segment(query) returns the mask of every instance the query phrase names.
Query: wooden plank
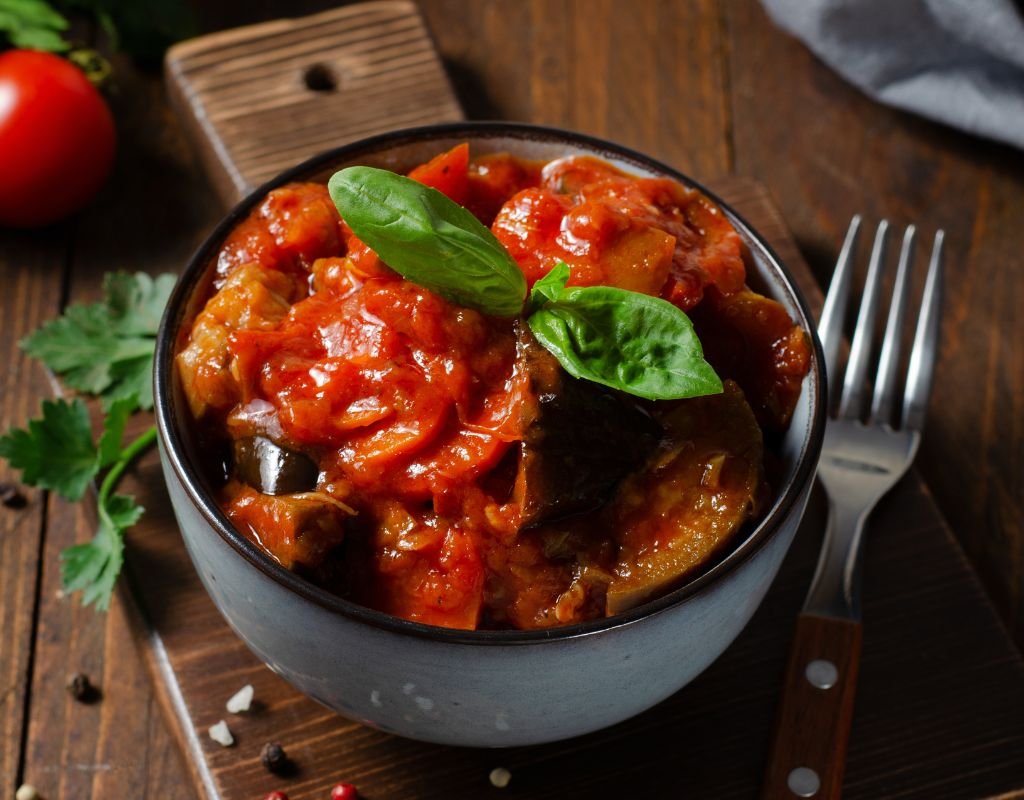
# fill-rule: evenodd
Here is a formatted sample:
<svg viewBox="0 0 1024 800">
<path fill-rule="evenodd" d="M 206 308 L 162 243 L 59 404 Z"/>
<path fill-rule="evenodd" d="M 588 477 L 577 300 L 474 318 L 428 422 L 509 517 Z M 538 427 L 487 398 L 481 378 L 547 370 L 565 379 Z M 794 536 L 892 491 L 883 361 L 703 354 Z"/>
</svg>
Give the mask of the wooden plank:
<svg viewBox="0 0 1024 800">
<path fill-rule="evenodd" d="M 24 717 L 33 644 L 39 574 L 39 558 L 45 519 L 45 492 L 19 486 L 26 504 L 23 508 L 0 506 L 0 796 L 13 797 L 21 767 Z M 0 347 L 0 363 L 7 365 L 0 379 L 0 425 L 4 431 L 13 426 L 23 427 L 29 418 L 38 415 L 39 397 L 49 394 L 49 383 L 43 369 L 24 355 L 18 346 L 18 341 L 59 310 L 68 242 L 68 228 L 60 227 L 43 232 L 25 233 L 5 232 L 0 239 L 0 278 L 5 288 L 0 295 L 0 328 L 4 333 Z M 15 483 L 18 474 L 0 460 L 0 483 Z"/>
<path fill-rule="evenodd" d="M 100 613 L 60 594 L 59 558 L 62 548 L 93 536 L 95 512 L 88 504 L 68 504 L 51 496 L 48 511 L 46 544 L 42 557 L 42 579 L 24 775 L 47 799 L 120 797 L 195 800 L 193 782 L 180 780 L 186 769 L 179 749 L 154 697 L 152 685 L 129 622 L 133 602 L 120 591 L 108 615 Z M 114 110 L 122 130 L 115 173 L 93 206 L 80 217 L 70 268 L 69 302 L 91 301 L 99 297 L 102 275 L 109 270 L 178 271 L 217 213 L 189 149 L 175 130 L 167 130 L 161 81 L 142 75 L 125 60 L 115 64 L 122 91 Z M 73 701 L 63 687 L 68 673 L 75 671 L 86 672 L 104 693 L 101 701 L 87 706 Z M 139 469 L 149 468 L 150 483 L 158 486 L 153 452 Z M 161 495 L 143 500 L 156 515 L 166 499 Z M 147 414 L 131 423 L 136 431 L 150 423 Z M 122 485 L 128 493 L 139 487 L 131 477 Z"/>
<path fill-rule="evenodd" d="M 918 463 L 942 510 L 980 570 L 1019 642 L 1024 642 L 1024 467 L 1020 444 L 1024 435 L 1024 318 L 1018 311 L 1024 290 L 1019 276 L 1024 237 L 1019 208 L 1024 184 L 1024 153 L 973 138 L 874 103 L 816 60 L 801 43 L 775 30 L 756 0 L 726 4 L 736 169 L 767 184 L 816 274 L 824 281 L 831 272 L 835 243 L 840 241 L 852 214 L 862 212 L 871 223 L 886 215 L 894 222 L 920 225 L 919 249 L 926 248 L 936 227 L 946 229 L 947 291 L 944 300 L 941 349 L 930 413 Z"/>
<path fill-rule="evenodd" d="M 171 100 L 179 112 L 221 197 L 228 203 L 293 164 L 338 144 L 393 129 L 462 118 L 460 111 L 415 5 L 405 0 L 381 0 L 344 7 L 294 20 L 280 20 L 212 34 L 176 45 L 167 55 L 166 66 Z"/>
<path fill-rule="evenodd" d="M 512 769 L 515 796 L 535 798 L 588 798 L 597 795 L 668 797 L 685 777 L 687 795 L 738 798 L 751 796 L 759 786 L 785 664 L 788 641 L 814 565 L 823 521 L 821 498 L 816 496 L 807 520 L 774 588 L 746 631 L 712 668 L 673 698 L 633 721 L 570 742 L 498 752 L 437 747 L 386 736 L 333 714 L 301 695 L 261 665 L 229 630 L 204 593 L 166 514 L 152 515 L 133 532 L 130 561 L 143 602 L 162 641 L 177 684 L 163 689 L 181 695 L 219 799 L 242 800 L 282 787 L 292 800 L 320 799 L 335 780 L 351 780 L 375 800 L 485 796 L 489 770 L 500 765 Z M 1024 771 L 1006 755 L 1024 751 L 1024 668 L 916 473 L 878 509 L 867 556 L 863 664 L 847 771 L 846 797 L 933 797 L 970 798 L 1022 788 Z M 715 185 L 772 242 L 817 305 L 821 296 L 762 188 L 748 180 L 726 179 Z M 258 764 L 259 747 L 267 740 L 281 741 L 300 768 L 290 778 L 272 779 Z M 261 707 L 254 714 L 230 717 L 223 712 L 224 701 L 245 683 L 253 683 Z M 227 716 L 239 743 L 224 750 L 203 735 L 208 726 Z"/>
<path fill-rule="evenodd" d="M 722 59 L 723 41 L 718 4 L 711 0 L 664 2 L 645 0 L 624 6 L 611 0 L 537 0 L 527 3 L 492 0 L 468 3 L 457 0 L 422 0 L 420 5 L 469 118 L 506 119 L 565 127 L 608 138 L 663 160 L 701 180 L 726 174 L 731 168 L 728 138 L 728 94 Z"/>
<path fill-rule="evenodd" d="M 740 797 L 754 793 L 784 663 L 785 640 L 807 582 L 817 543 L 814 530 L 802 533 L 776 588 L 736 646 L 692 686 L 653 713 L 611 731 L 559 746 L 501 754 L 432 748 L 382 736 L 338 718 L 294 693 L 256 662 L 227 630 L 202 591 L 173 531 L 157 470 L 151 460 L 138 468 L 138 493 L 151 512 L 129 539 L 129 569 L 136 585 L 149 593 L 148 613 L 170 657 L 180 646 L 177 677 L 203 691 L 187 705 L 197 739 L 233 796 L 258 797 L 276 785 L 255 763 L 263 740 L 280 738 L 303 768 L 291 781 L 291 797 L 323 797 L 332 779 L 356 779 L 370 798 L 485 796 L 487 771 L 500 763 L 513 767 L 516 796 L 579 797 L 618 790 L 628 796 L 665 796 L 681 783 L 692 796 Z M 848 797 L 969 797 L 1018 789 L 1021 667 L 920 483 L 913 476 L 900 503 L 883 505 L 877 524 L 893 534 L 870 540 L 865 658 L 848 778 Z M 500 116 L 567 125 L 629 143 L 705 178 L 729 168 L 727 84 L 720 63 L 722 29 L 712 3 L 637 3 L 637 18 L 624 22 L 612 3 L 472 3 L 425 0 L 423 7 L 467 105 L 475 116 Z M 49 647 L 35 672 L 31 766 L 47 797 L 193 797 L 181 762 L 153 713 L 138 667 L 109 625 L 125 626 L 120 615 L 99 630 L 70 631 L 89 619 L 70 618 L 67 603 L 43 611 L 58 620 L 40 630 L 40 642 L 75 635 L 76 647 Z M 163 263 L 153 252 L 185 252 L 214 212 L 159 98 L 159 85 L 150 81 L 147 91 L 128 86 L 125 105 L 153 116 L 142 128 L 130 123 L 116 184 L 137 190 L 110 205 L 110 217 L 94 233 L 92 274 L 110 254 L 132 268 Z M 101 683 L 125 681 L 126 690 L 105 697 L 106 732 L 91 750 L 79 744 L 94 737 L 91 721 L 78 706 L 62 717 L 63 655 L 102 664 Z M 223 751 L 203 738 L 206 725 L 220 717 L 226 697 L 245 682 L 253 682 L 265 705 L 236 724 L 239 747 Z M 1000 221 L 977 238 L 978 259 L 1008 254 L 1013 230 L 1008 206 L 1017 185 L 1011 173 L 989 197 Z M 814 207 L 785 194 L 786 215 L 806 213 L 800 241 L 826 274 L 839 234 L 831 229 L 812 237 Z M 247 2 L 204 3 L 199 12 L 226 25 L 270 12 Z M 763 125 L 771 142 L 792 133 L 787 114 L 762 107 L 768 117 L 745 120 L 744 147 Z M 629 47 L 657 49 L 655 76 L 630 69 Z M 69 777 L 77 755 L 111 767 L 79 781 Z M 770 173 L 777 196 L 789 167 L 808 155 L 779 156 Z M 143 219 L 129 246 L 115 245 L 126 220 Z M 169 197 L 159 204 L 146 196 L 152 169 Z M 667 32 L 696 50 L 692 58 L 658 42 Z M 989 403 L 998 413 L 1013 409 L 1013 396 L 994 392 Z M 55 587 L 56 547 L 46 553 L 47 590 Z M 845 203 L 843 192 L 812 193 L 815 203 Z M 629 97 L 639 79 L 654 82 L 658 92 Z M 1013 343 L 1001 341 L 981 352 L 1002 359 Z M 926 141 L 915 167 L 927 176 L 930 146 Z M 1010 470 L 993 484 L 1003 491 L 1016 485 Z M 782 39 L 765 24 L 749 38 Z M 71 520 L 80 539 L 91 533 L 88 522 Z M 787 261 L 795 251 L 787 238 L 776 246 Z M 823 71 L 811 62 L 798 67 L 821 81 Z M 822 217 L 834 227 L 846 224 L 838 212 Z M 296 2 L 295 14 L 328 2 Z M 75 296 L 95 291 L 95 279 L 87 279 Z M 770 58 L 750 66 L 770 74 Z M 942 179 L 955 190 L 963 187 L 956 176 Z M 758 223 L 766 235 L 778 217 Z M 905 155 L 895 146 L 886 155 L 897 160 Z M 907 738 L 921 743 L 908 755 Z"/>
</svg>

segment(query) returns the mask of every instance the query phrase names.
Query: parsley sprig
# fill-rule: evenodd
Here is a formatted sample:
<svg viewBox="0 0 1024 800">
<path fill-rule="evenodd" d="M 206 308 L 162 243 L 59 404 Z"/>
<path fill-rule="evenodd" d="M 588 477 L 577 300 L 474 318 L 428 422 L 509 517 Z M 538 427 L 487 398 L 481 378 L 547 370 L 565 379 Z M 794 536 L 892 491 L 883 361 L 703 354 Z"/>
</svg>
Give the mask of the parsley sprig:
<svg viewBox="0 0 1024 800">
<path fill-rule="evenodd" d="M 49 322 L 21 342 L 23 349 L 62 376 L 69 388 L 102 397 L 105 407 L 120 398 L 136 395 L 140 407 L 147 410 L 153 407 L 151 368 L 156 332 L 162 312 L 176 279 L 174 275 L 166 274 L 153 279 L 144 273 L 111 273 L 104 278 L 104 301 L 97 303 L 68 306 L 63 316 Z"/>
<path fill-rule="evenodd" d="M 21 342 L 23 349 L 63 376 L 68 386 L 101 397 L 106 411 L 101 435 L 94 442 L 88 407 L 80 398 L 42 401 L 41 416 L 30 421 L 25 429 L 13 428 L 0 438 L 0 455 L 22 472 L 23 483 L 53 491 L 69 501 L 78 501 L 101 473 L 105 472 L 97 494 L 98 527 L 91 541 L 66 548 L 62 554 L 62 581 L 65 592 L 82 591 L 82 602 L 106 610 L 123 563 L 123 533 L 140 518 L 144 510 L 131 496 L 113 493 L 128 466 L 156 441 L 156 429 L 152 426 L 126 445 L 123 438 L 129 417 L 135 410 L 152 408 L 151 377 L 154 345 L 159 319 L 175 280 L 174 275 L 162 275 L 154 280 L 144 274 L 117 273 L 106 276 L 102 303 L 69 306 L 62 317 L 48 323 Z"/>
</svg>

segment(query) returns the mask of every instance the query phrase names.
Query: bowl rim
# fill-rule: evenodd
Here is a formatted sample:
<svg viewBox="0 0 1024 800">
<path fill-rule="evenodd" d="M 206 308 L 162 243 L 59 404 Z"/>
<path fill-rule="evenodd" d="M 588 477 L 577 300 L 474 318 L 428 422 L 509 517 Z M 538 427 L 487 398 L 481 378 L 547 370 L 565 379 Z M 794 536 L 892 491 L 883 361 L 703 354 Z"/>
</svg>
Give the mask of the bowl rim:
<svg viewBox="0 0 1024 800">
<path fill-rule="evenodd" d="M 388 632 L 434 641 L 470 645 L 524 645 L 581 638 L 631 625 L 681 605 L 717 583 L 763 548 L 780 530 L 814 478 L 824 433 L 826 401 L 822 350 L 808 305 L 787 269 L 772 248 L 736 211 L 697 181 L 662 162 L 621 145 L 581 133 L 553 127 L 498 121 L 465 121 L 401 129 L 368 137 L 324 151 L 282 172 L 255 188 L 226 214 L 195 251 L 178 280 L 166 306 L 157 335 L 154 365 L 154 412 L 165 457 L 187 497 L 210 527 L 242 558 L 276 583 L 328 611 Z M 272 189 L 324 169 L 328 164 L 378 153 L 391 147 L 460 136 L 467 139 L 510 138 L 579 146 L 598 156 L 605 153 L 681 182 L 702 192 L 722 209 L 747 240 L 758 244 L 770 270 L 782 279 L 781 284 L 799 315 L 797 321 L 810 336 L 813 360 L 804 386 L 810 405 L 809 428 L 791 478 L 783 484 L 767 513 L 743 540 L 707 570 L 702 571 L 672 591 L 618 615 L 540 630 L 471 630 L 451 629 L 399 618 L 337 596 L 281 566 L 232 526 L 195 469 L 190 464 L 182 434 L 176 428 L 173 392 L 173 365 L 180 324 L 195 288 L 202 283 L 212 259 L 228 234 Z"/>
</svg>

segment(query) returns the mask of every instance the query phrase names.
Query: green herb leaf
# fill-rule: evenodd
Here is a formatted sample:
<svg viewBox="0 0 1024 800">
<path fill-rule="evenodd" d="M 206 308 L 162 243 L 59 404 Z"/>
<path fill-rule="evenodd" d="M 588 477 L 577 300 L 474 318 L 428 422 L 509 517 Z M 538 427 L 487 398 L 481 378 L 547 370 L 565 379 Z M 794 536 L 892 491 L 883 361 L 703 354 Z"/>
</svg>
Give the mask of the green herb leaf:
<svg viewBox="0 0 1024 800">
<path fill-rule="evenodd" d="M 70 404 L 63 400 L 43 401 L 41 418 L 30 420 L 27 429 L 10 429 L 0 440 L 0 455 L 8 460 L 13 468 L 22 470 L 22 481 L 27 484 L 55 491 L 68 500 L 78 500 L 98 471 L 97 451 L 93 443 L 88 409 L 81 400 L 76 399 Z"/>
<path fill-rule="evenodd" d="M 62 553 L 62 585 L 66 592 L 83 591 L 82 602 L 86 605 L 94 603 L 99 610 L 108 609 L 115 583 L 123 564 L 124 531 L 139 520 L 145 509 L 136 504 L 131 496 L 113 495 L 102 500 L 98 508 L 99 524 L 93 539 L 89 542 L 66 548 Z"/>
<path fill-rule="evenodd" d="M 53 52 L 66 52 L 71 45 L 60 34 L 69 28 L 66 19 L 43 0 L 0 0 L 0 33 L 4 33 L 13 46 Z"/>
<path fill-rule="evenodd" d="M 154 280 L 144 273 L 116 273 L 107 275 L 104 284 L 105 300 L 100 303 L 68 306 L 63 316 L 46 324 L 21 342 L 21 346 L 32 356 L 39 358 L 62 377 L 71 388 L 102 396 L 107 406 L 118 398 L 136 396 L 140 407 L 148 409 L 153 405 L 151 378 L 155 337 L 162 312 L 176 279 L 168 273 Z"/>
<path fill-rule="evenodd" d="M 565 262 L 560 261 L 541 278 L 535 282 L 531 290 L 527 306 L 526 316 L 530 315 L 548 302 L 556 299 L 565 287 L 570 275 L 570 268 Z"/>
<path fill-rule="evenodd" d="M 0 457 L 7 458 L 13 468 L 22 470 L 22 481 L 27 484 L 55 491 L 66 499 L 73 501 L 80 499 L 90 482 L 102 468 L 112 464 L 122 456 L 121 442 L 127 419 L 139 403 L 133 395 L 114 402 L 104 421 L 104 430 L 97 447 L 93 442 L 90 419 L 86 404 L 78 398 L 69 403 L 61 399 L 42 402 L 42 417 L 30 420 L 27 429 L 10 429 L 0 440 Z"/>
<path fill-rule="evenodd" d="M 97 463 L 100 468 L 109 466 L 118 460 L 122 453 L 122 440 L 127 421 L 133 410 L 138 407 L 138 402 L 134 394 L 114 401 L 111 405 L 104 420 L 104 430 L 99 440 L 97 451 Z"/>
<path fill-rule="evenodd" d="M 329 182 L 330 194 L 342 217 L 360 239 L 378 254 L 386 264 L 407 279 L 441 295 L 454 303 L 496 316 L 511 317 L 521 313 L 526 292 L 526 283 L 520 268 L 489 230 L 471 213 L 434 189 L 389 171 L 367 167 L 349 167 L 333 175 Z"/>
<path fill-rule="evenodd" d="M 530 301 L 548 300 L 526 320 L 536 339 L 555 356 L 564 369 L 572 375 L 649 399 L 677 399 L 723 392 L 721 380 L 703 357 L 702 347 L 689 319 L 681 310 L 665 300 L 640 293 L 605 286 L 564 288 L 569 269 L 561 264 L 542 280 L 551 279 L 538 291 L 536 283 Z"/>
<path fill-rule="evenodd" d="M 104 280 L 106 303 L 119 332 L 125 335 L 156 336 L 165 306 L 177 280 L 175 275 L 168 273 L 158 275 L 155 279 L 144 273 L 107 273 Z"/>
</svg>

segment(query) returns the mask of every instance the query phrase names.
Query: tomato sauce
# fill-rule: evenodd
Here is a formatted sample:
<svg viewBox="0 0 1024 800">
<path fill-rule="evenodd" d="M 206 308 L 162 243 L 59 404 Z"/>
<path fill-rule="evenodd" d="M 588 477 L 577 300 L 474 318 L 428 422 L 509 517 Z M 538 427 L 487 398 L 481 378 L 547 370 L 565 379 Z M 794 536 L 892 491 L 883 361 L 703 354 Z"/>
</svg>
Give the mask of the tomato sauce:
<svg viewBox="0 0 1024 800">
<path fill-rule="evenodd" d="M 739 528 L 755 517 L 765 497 L 762 432 L 781 430 L 788 422 L 809 365 L 809 341 L 780 305 L 746 288 L 743 243 L 721 211 L 703 195 L 667 179 L 632 177 L 593 157 L 573 157 L 541 164 L 502 154 L 473 158 L 462 144 L 411 171 L 410 176 L 445 193 L 488 224 L 532 284 L 561 260 L 570 266 L 572 285 L 609 285 L 660 296 L 692 315 L 709 360 L 727 383 L 723 396 L 654 403 L 614 397 L 659 425 L 659 440 L 630 474 L 614 484 L 600 504 L 578 514 L 527 521 L 520 490 L 526 447 L 574 441 L 572 429 L 547 436 L 538 415 L 538 382 L 525 371 L 523 326 L 457 306 L 392 272 L 341 220 L 323 184 L 291 184 L 275 190 L 229 235 L 218 257 L 216 291 L 195 320 L 178 356 L 179 377 L 203 437 L 234 446 L 235 465 L 218 491 L 229 519 L 280 563 L 359 603 L 411 620 L 449 627 L 544 628 L 616 613 L 670 588 L 719 553 Z M 242 463 L 256 452 L 272 454 L 282 479 L 274 490 L 249 484 L 267 465 Z M 588 392 L 554 366 L 545 380 L 548 394 Z M 571 407 L 561 425 L 573 427 Z"/>
</svg>

